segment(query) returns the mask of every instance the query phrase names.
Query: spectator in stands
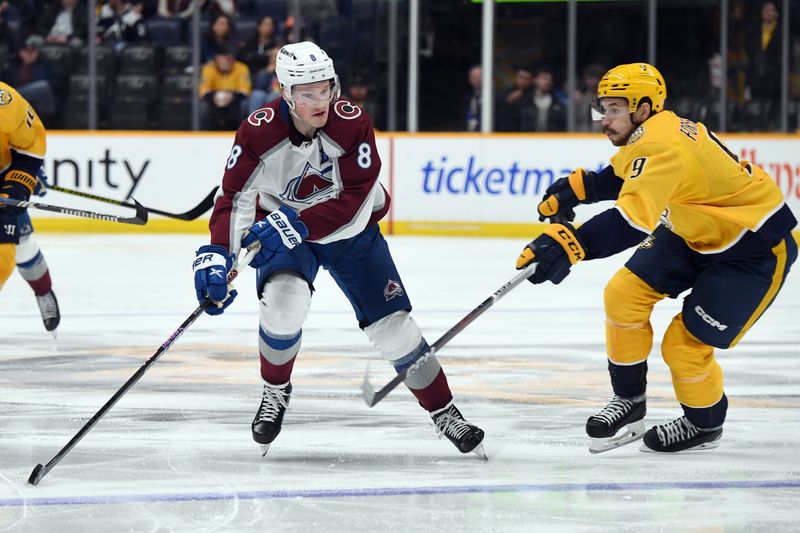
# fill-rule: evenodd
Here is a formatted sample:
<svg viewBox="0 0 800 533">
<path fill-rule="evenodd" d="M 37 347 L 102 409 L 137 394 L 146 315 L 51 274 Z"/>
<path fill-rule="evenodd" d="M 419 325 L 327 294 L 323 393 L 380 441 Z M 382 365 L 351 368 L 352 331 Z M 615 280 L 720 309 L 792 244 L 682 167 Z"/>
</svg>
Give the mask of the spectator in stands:
<svg viewBox="0 0 800 533">
<path fill-rule="evenodd" d="M 373 125 L 377 124 L 380 119 L 379 114 L 379 108 L 377 103 L 369 96 L 369 88 L 364 75 L 356 74 L 352 78 L 347 87 L 347 92 L 344 98 L 353 104 L 365 110 L 371 118 Z"/>
<path fill-rule="evenodd" d="M 46 40 L 38 35 L 31 35 L 26 40 L 23 46 L 18 53 L 18 57 L 12 61 L 7 70 L 3 75 L 3 81 L 15 87 L 20 94 L 36 109 L 41 118 L 45 122 L 56 113 L 56 99 L 51 85 L 49 68 L 39 57 L 39 50 Z"/>
<path fill-rule="evenodd" d="M 515 72 L 514 84 L 513 88 L 501 94 L 497 100 L 497 117 L 495 130 L 511 132 L 521 131 L 521 112 L 523 107 L 531 102 L 532 94 L 533 72 L 528 68 L 524 67 L 518 67 Z"/>
<path fill-rule="evenodd" d="M 226 15 L 231 19 L 237 16 L 237 12 L 235 0 L 200 0 L 201 13 L 214 21 L 219 15 Z"/>
<path fill-rule="evenodd" d="M 575 131 L 583 132 L 600 131 L 601 127 L 600 121 L 593 121 L 591 111 L 594 100 L 597 93 L 597 87 L 601 78 L 607 69 L 598 63 L 592 63 L 583 68 L 581 75 L 581 81 L 574 96 L 575 108 L 576 112 L 575 117 Z"/>
<path fill-rule="evenodd" d="M 553 71 L 547 67 L 541 67 L 536 70 L 533 80 L 534 89 L 531 97 L 526 100 L 521 110 L 520 117 L 520 130 L 540 132 L 551 131 L 564 131 L 566 126 L 566 110 L 564 106 L 555 96 L 553 90 Z"/>
<path fill-rule="evenodd" d="M 275 76 L 275 60 L 277 51 L 283 43 L 277 38 L 275 19 L 271 16 L 264 16 L 258 23 L 256 35 L 242 46 L 239 52 L 239 59 L 249 67 L 253 81 L 253 88 L 265 91 L 272 92 L 273 81 Z"/>
<path fill-rule="evenodd" d="M 0 47 L 5 47 L 8 52 L 12 54 L 17 52 L 19 45 L 16 33 L 11 28 L 8 22 L 14 18 L 13 12 L 13 7 L 8 4 L 7 0 L 0 0 Z M 0 67 L 3 67 L 2 63 L 0 63 Z"/>
<path fill-rule="evenodd" d="M 200 117 L 202 128 L 208 130 L 236 130 L 247 111 L 248 101 L 252 87 L 248 68 L 243 62 L 237 61 L 231 49 L 218 49 L 212 61 L 205 65 L 202 70 L 199 90 L 201 101 Z"/>
<path fill-rule="evenodd" d="M 213 60 L 219 51 L 227 51 L 235 48 L 234 31 L 235 29 L 231 18 L 228 15 L 220 14 L 213 18 L 208 35 L 204 39 L 201 49 L 201 61 L 204 63 Z"/>
<path fill-rule="evenodd" d="M 158 15 L 165 18 L 177 18 L 186 21 L 191 18 L 193 11 L 197 4 L 198 0 L 159 0 L 157 11 Z"/>
<path fill-rule="evenodd" d="M 102 43 L 113 45 L 116 51 L 120 51 L 129 43 L 145 40 L 147 35 L 143 16 L 144 4 L 140 2 L 133 4 L 126 0 L 109 0 L 101 7 L 98 19 L 98 34 Z"/>
<path fill-rule="evenodd" d="M 87 30 L 87 17 L 85 4 L 76 0 L 61 0 L 60 4 L 56 2 L 46 5 L 39 23 L 39 32 L 46 37 L 47 42 L 54 43 L 67 43 L 75 47 L 80 47 L 84 42 Z"/>
<path fill-rule="evenodd" d="M 250 97 L 249 110 L 251 112 L 261 108 L 269 102 L 280 96 L 280 89 L 275 74 L 275 63 L 278 50 L 283 43 L 279 39 L 276 32 L 277 28 L 274 18 L 270 16 L 264 16 L 259 22 L 255 36 L 240 48 L 239 59 L 249 67 L 253 84 L 253 90 Z"/>
<path fill-rule="evenodd" d="M 481 120 L 482 90 L 482 69 L 481 65 L 473 65 L 468 71 L 468 75 L 467 80 L 470 87 L 464 106 L 466 131 L 475 132 L 481 131 Z"/>
<path fill-rule="evenodd" d="M 760 23 L 754 28 L 748 40 L 748 58 L 747 85 L 750 99 L 756 102 L 760 110 L 759 114 L 766 120 L 761 126 L 770 127 L 777 116 L 781 93 L 782 72 L 781 67 L 782 33 L 779 21 L 780 16 L 775 1 L 766 1 L 761 4 L 760 17 Z"/>
</svg>

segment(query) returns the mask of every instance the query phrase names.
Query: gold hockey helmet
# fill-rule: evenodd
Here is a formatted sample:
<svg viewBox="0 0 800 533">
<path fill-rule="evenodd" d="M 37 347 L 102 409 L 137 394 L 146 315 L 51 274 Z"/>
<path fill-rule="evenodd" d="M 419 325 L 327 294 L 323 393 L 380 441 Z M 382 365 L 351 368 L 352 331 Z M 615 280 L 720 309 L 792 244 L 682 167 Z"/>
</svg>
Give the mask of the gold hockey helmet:
<svg viewBox="0 0 800 533">
<path fill-rule="evenodd" d="M 628 99 L 630 113 L 634 113 L 637 109 L 643 97 L 651 98 L 653 112 L 660 112 L 663 108 L 667 93 L 665 82 L 660 72 L 653 66 L 646 63 L 631 63 L 617 66 L 608 71 L 602 78 L 598 85 L 597 98 L 621 97 Z"/>
</svg>

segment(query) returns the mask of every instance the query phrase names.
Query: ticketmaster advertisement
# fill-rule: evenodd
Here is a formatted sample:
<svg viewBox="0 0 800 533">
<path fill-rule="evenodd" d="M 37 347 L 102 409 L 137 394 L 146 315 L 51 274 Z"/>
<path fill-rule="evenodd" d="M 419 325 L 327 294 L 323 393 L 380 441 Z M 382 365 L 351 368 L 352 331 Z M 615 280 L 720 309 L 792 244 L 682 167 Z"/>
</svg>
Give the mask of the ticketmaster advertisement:
<svg viewBox="0 0 800 533">
<path fill-rule="evenodd" d="M 382 161 L 380 179 L 394 200 L 384 229 L 396 234 L 529 236 L 533 225 L 537 224 L 536 203 L 550 183 L 579 166 L 594 171 L 605 167 L 616 150 L 602 135 L 560 135 L 378 134 L 377 144 Z M 193 133 L 51 132 L 48 137 L 47 173 L 53 185 L 120 200 L 135 199 L 146 206 L 169 212 L 184 212 L 195 206 L 219 183 L 233 143 L 233 134 Z M 763 167 L 777 182 L 794 212 L 800 214 L 800 137 L 787 135 L 721 135 L 733 153 Z M 35 219 L 52 218 L 37 225 L 37 229 L 71 231 L 108 231 L 109 223 L 87 220 L 77 221 L 40 211 L 30 211 Z M 126 209 L 52 191 L 41 202 L 126 215 Z M 206 231 L 208 214 L 192 223 L 155 216 L 139 231 Z M 579 207 L 578 223 L 610 205 Z"/>
</svg>

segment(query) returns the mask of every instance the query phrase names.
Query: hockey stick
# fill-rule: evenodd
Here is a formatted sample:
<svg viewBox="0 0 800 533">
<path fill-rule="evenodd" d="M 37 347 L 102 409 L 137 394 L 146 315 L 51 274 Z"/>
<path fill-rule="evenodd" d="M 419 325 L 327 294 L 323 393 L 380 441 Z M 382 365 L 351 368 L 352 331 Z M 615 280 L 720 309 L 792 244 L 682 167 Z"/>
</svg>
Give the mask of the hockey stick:
<svg viewBox="0 0 800 533">
<path fill-rule="evenodd" d="M 212 302 L 209 298 L 202 302 L 164 342 L 157 350 L 127 381 L 46 465 L 38 464 L 33 470 L 28 481 L 31 485 L 37 485 L 45 475 L 61 461 L 66 455 L 95 425 L 142 377 L 146 372 L 198 318 Z M 230 285 L 238 275 L 240 267 L 245 266 L 250 262 L 260 246 L 259 243 L 247 251 L 228 274 L 227 281 Z"/>
<path fill-rule="evenodd" d="M 468 314 L 434 343 L 429 349 L 427 353 L 410 366 L 396 376 L 388 383 L 376 392 L 371 385 L 369 379 L 369 372 L 367 367 L 362 385 L 362 393 L 367 406 L 372 407 L 385 397 L 411 374 L 417 370 L 425 361 L 437 353 L 441 348 L 499 300 L 535 272 L 538 263 L 531 263 L 496 291 Z"/>
<path fill-rule="evenodd" d="M 203 199 L 201 203 L 184 213 L 171 213 L 148 207 L 145 208 L 149 213 L 156 214 L 172 218 L 188 221 L 194 220 L 206 212 L 213 207 L 214 198 L 219 186 L 215 186 L 209 194 Z M 46 189 L 73 195 L 125 207 L 135 207 L 133 204 L 84 192 L 55 185 L 46 186 Z"/>
<path fill-rule="evenodd" d="M 134 204 L 129 206 L 137 210 L 134 217 L 127 218 L 114 215 L 48 204 L 44 204 L 31 201 L 24 201 L 0 197 L 0 204 L 2 204 L 24 208 L 32 208 L 52 212 L 81 217 L 106 221 L 137 225 L 145 225 L 148 219 L 148 213 L 146 209 L 133 198 Z"/>
</svg>

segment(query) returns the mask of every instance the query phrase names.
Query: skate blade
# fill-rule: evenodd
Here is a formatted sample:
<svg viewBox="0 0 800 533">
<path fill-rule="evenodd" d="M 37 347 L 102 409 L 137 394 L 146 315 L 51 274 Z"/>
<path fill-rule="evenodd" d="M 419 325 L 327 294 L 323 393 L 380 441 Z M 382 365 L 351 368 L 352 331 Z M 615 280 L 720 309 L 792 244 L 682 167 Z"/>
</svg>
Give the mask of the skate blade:
<svg viewBox="0 0 800 533">
<path fill-rule="evenodd" d="M 487 454 L 486 453 L 484 445 L 481 443 L 475 448 L 470 452 L 475 454 L 482 459 L 486 461 L 489 459 Z"/>
<path fill-rule="evenodd" d="M 718 447 L 720 443 L 720 439 L 716 439 L 716 440 L 698 445 L 688 449 L 672 452 L 661 451 L 652 449 L 643 443 L 640 448 L 640 451 L 648 453 L 663 454 L 668 454 L 670 455 L 678 453 L 691 452 L 714 449 Z"/>
<path fill-rule="evenodd" d="M 644 420 L 640 420 L 623 427 L 624 433 L 606 438 L 590 438 L 589 452 L 593 454 L 603 453 L 612 449 L 618 448 L 643 438 L 645 431 Z"/>
<path fill-rule="evenodd" d="M 269 444 L 259 444 L 260 452 L 262 457 L 265 457 L 267 454 L 271 445 L 271 443 Z"/>
</svg>

